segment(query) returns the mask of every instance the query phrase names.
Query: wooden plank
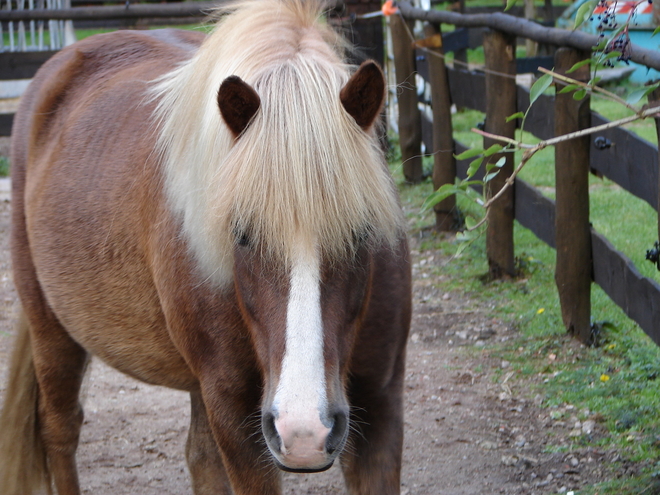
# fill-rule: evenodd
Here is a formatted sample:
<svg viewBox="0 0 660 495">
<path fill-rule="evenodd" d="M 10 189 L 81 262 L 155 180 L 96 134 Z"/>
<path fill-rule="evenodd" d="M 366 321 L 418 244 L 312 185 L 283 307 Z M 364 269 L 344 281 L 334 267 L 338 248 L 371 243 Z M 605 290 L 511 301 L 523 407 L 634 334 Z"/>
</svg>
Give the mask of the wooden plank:
<svg viewBox="0 0 660 495">
<path fill-rule="evenodd" d="M 469 165 L 473 158 L 462 160 L 456 160 L 456 176 L 464 181 L 467 177 L 467 172 Z M 458 141 L 454 141 L 454 146 L 457 156 L 470 148 L 464 144 Z M 484 176 L 484 168 L 482 166 L 473 177 L 473 179 L 481 181 Z M 481 195 L 483 192 L 483 187 L 479 184 L 470 186 Z"/>
<path fill-rule="evenodd" d="M 446 53 L 456 52 L 470 48 L 477 48 L 483 44 L 483 35 L 486 30 L 485 28 L 458 28 L 451 32 L 445 33 L 443 35 L 443 48 Z"/>
<path fill-rule="evenodd" d="M 55 51 L 38 51 L 34 52 L 4 52 L 0 53 L 0 80 L 5 80 L 28 79 L 32 78 L 41 65 L 57 52 Z"/>
<path fill-rule="evenodd" d="M 428 56 L 426 49 L 419 48 L 414 51 L 415 63 L 415 67 L 417 74 L 421 77 L 426 81 L 429 82 L 430 78 L 429 71 L 429 62 L 427 58 Z"/>
<path fill-rule="evenodd" d="M 433 148 L 433 130 L 434 126 L 432 120 L 428 117 L 426 113 L 421 112 L 420 118 L 421 122 L 421 128 L 422 142 L 424 145 L 428 155 Z"/>
<path fill-rule="evenodd" d="M 515 113 L 517 108 L 517 93 L 515 77 L 515 37 L 498 31 L 489 31 L 484 37 L 484 48 L 486 67 L 486 115 L 485 132 L 514 139 L 516 125 L 515 121 L 507 122 L 507 117 Z M 513 189 L 509 187 L 489 208 L 486 235 L 486 246 L 490 277 L 494 279 L 515 276 L 513 233 L 514 201 Z M 488 161 L 494 163 L 501 159 L 505 159 L 505 164 L 500 168 L 500 172 L 488 184 L 487 197 L 492 197 L 502 189 L 506 180 L 513 172 L 513 153 L 498 153 L 489 157 Z M 488 149 L 492 145 L 501 143 L 490 138 L 484 138 L 484 148 Z"/>
<path fill-rule="evenodd" d="M 521 179 L 517 178 L 514 183 L 515 195 L 515 218 L 521 225 L 530 230 L 541 240 L 550 246 L 556 248 L 555 237 L 555 202 L 551 199 L 544 196 L 540 191 Z"/>
<path fill-rule="evenodd" d="M 556 264 L 555 279 L 558 290 L 563 320 L 566 330 L 585 344 L 591 344 L 590 299 L 591 271 L 591 244 L 589 220 L 589 193 L 588 184 L 590 139 L 587 136 L 558 143 L 555 147 L 556 209 Z M 577 102 L 570 93 L 555 95 L 555 135 L 559 136 L 587 128 L 590 120 L 589 97 Z M 556 54 L 556 72 L 564 74 L 575 64 L 590 57 L 590 53 L 568 48 L 560 48 Z M 589 65 L 585 65 L 571 74 L 572 78 L 582 81 L 589 80 Z M 556 81 L 558 89 L 564 86 L 560 81 Z"/>
<path fill-rule="evenodd" d="M 612 180 L 631 193 L 645 201 L 657 210 L 658 206 L 658 152 L 657 147 L 627 130 L 622 128 L 614 128 L 596 134 L 590 137 L 591 154 L 590 167 Z M 609 121 L 594 112 L 591 121 L 593 126 L 600 125 Z M 612 145 L 605 149 L 599 149 L 596 145 L 595 140 L 600 137 L 609 141 Z"/>
<path fill-rule="evenodd" d="M 390 17 L 390 26 L 394 55 L 395 74 L 398 91 L 397 97 L 399 112 L 399 137 L 403 166 L 404 178 L 411 183 L 417 183 L 421 181 L 423 173 L 421 155 L 421 119 L 417 101 L 417 93 L 415 79 L 415 51 L 412 47 L 410 36 L 410 27 L 407 27 L 401 16 L 396 15 Z"/>
<path fill-rule="evenodd" d="M 451 90 L 452 100 L 457 107 L 467 108 L 486 112 L 485 75 L 480 72 L 457 69 L 448 69 L 449 84 Z"/>
<path fill-rule="evenodd" d="M 436 190 L 444 184 L 454 184 L 456 175 L 456 162 L 454 156 L 454 146 L 451 108 L 452 104 L 446 66 L 445 65 L 442 38 L 442 33 L 429 29 L 426 34 L 438 34 L 440 38 L 440 46 L 428 49 L 427 59 L 429 67 L 429 80 L 431 84 L 431 89 L 433 120 L 433 144 L 432 149 L 434 164 L 432 176 L 433 186 Z M 436 221 L 436 230 L 441 231 L 450 231 L 455 230 L 457 221 L 456 214 L 456 198 L 452 195 L 434 206 Z"/>
<path fill-rule="evenodd" d="M 443 34 L 443 47 L 446 53 L 450 53 L 459 50 L 463 50 L 470 47 L 469 44 L 470 39 L 469 37 L 469 33 L 467 28 L 459 28 L 451 32 Z"/>
<path fill-rule="evenodd" d="M 516 69 L 518 74 L 529 73 L 535 73 L 539 72 L 537 68 L 542 67 L 548 69 L 552 69 L 554 66 L 554 56 L 533 56 L 535 57 L 518 58 L 516 61 Z"/>
<path fill-rule="evenodd" d="M 659 179 L 657 147 L 628 130 L 623 128 L 614 128 L 590 136 L 590 168 L 613 181 L 632 194 L 645 201 L 657 210 L 658 200 L 658 183 Z M 542 140 L 554 137 L 554 97 L 543 95 L 533 104 L 526 121 L 526 130 Z M 529 107 L 529 92 L 526 88 L 518 87 L 518 108 L 523 109 Z M 607 119 L 592 111 L 591 116 L 591 125 L 595 126 L 607 123 Z M 602 148 L 596 145 L 596 138 L 601 138 L 608 143 L 608 147 Z"/>
<path fill-rule="evenodd" d="M 540 139 L 549 139 L 555 136 L 554 105 L 554 96 L 541 95 L 535 102 L 528 114 L 525 124 L 525 130 L 531 133 Z M 519 109 L 523 111 L 529 107 L 529 90 L 519 85 L 517 91 L 517 104 Z"/>
<path fill-rule="evenodd" d="M 606 238 L 592 229 L 590 234 L 593 254 L 593 279 L 623 311 L 641 327 L 657 345 L 660 345 L 660 284 L 641 275 L 631 260 L 614 248 Z"/>
<path fill-rule="evenodd" d="M 0 136 L 10 136 L 14 118 L 14 114 L 0 113 Z"/>
</svg>

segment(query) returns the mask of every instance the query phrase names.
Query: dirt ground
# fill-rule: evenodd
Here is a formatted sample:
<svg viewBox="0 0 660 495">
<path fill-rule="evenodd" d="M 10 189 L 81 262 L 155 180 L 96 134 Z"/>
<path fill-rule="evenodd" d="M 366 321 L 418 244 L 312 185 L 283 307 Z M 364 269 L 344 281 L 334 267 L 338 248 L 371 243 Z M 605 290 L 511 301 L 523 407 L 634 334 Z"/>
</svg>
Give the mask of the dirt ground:
<svg viewBox="0 0 660 495">
<path fill-rule="evenodd" d="M 413 238 L 414 272 L 414 315 L 408 353 L 404 463 L 402 477 L 402 494 L 429 495 L 534 494 L 567 493 L 612 475 L 604 469 L 618 454 L 585 449 L 552 454 L 556 449 L 550 447 L 564 444 L 581 435 L 599 435 L 599 425 L 593 421 L 580 422 L 569 404 L 563 408 L 564 420 L 553 420 L 547 409 L 538 408 L 543 397 L 531 397 L 527 387 L 508 368 L 508 363 L 492 358 L 487 349 L 491 342 L 515 338 L 516 332 L 505 323 L 492 319 L 487 310 L 457 294 L 442 290 L 443 279 L 428 275 L 431 268 L 447 261 L 436 253 L 419 251 Z M 78 458 L 83 493 L 98 495 L 140 495 L 191 494 L 184 454 L 190 404 L 186 394 L 137 382 L 94 360 L 85 387 L 85 418 Z M 3 307 L 0 317 L 0 398 L 3 394 L 7 359 L 12 343 L 12 322 L 15 309 L 15 293 L 11 279 L 8 246 L 9 202 L 0 202 L 0 297 Z M 284 474 L 284 494 L 345 494 L 338 467 L 324 473 L 309 475 Z M 499 380 L 493 380 L 493 373 L 498 370 Z"/>
</svg>

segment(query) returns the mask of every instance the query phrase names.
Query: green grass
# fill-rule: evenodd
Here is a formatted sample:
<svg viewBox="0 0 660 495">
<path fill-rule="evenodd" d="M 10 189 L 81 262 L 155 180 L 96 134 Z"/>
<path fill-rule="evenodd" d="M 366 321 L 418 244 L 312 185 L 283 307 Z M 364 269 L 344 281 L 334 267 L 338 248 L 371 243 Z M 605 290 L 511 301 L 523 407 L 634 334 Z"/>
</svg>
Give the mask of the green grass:
<svg viewBox="0 0 660 495">
<path fill-rule="evenodd" d="M 591 220 L 596 230 L 604 235 L 621 251 L 633 261 L 643 275 L 660 282 L 660 274 L 653 264 L 645 260 L 646 250 L 651 249 L 658 238 L 657 225 L 657 212 L 644 201 L 636 198 L 608 179 L 590 175 L 590 210 Z M 537 154 L 525 167 L 520 175 L 522 179 L 536 186 L 547 196 L 554 199 L 555 174 L 554 169 L 554 147 L 548 147 Z M 467 110 L 455 114 L 453 120 L 456 139 L 471 147 L 483 146 L 481 137 L 469 130 L 484 120 L 485 115 L 479 111 Z M 592 108 L 611 120 L 624 117 L 632 113 L 620 105 L 597 97 L 593 103 Z M 653 120 L 645 120 L 627 128 L 657 146 L 657 136 Z M 523 141 L 532 144 L 539 141 L 526 132 Z M 519 163 L 522 153 L 517 151 L 515 162 Z"/>
<path fill-rule="evenodd" d="M 484 275 L 488 269 L 485 252 L 485 240 L 482 236 L 469 245 L 460 256 L 455 256 L 458 244 L 452 237 L 428 235 L 427 227 L 433 224 L 433 214 L 418 211 L 422 201 L 433 188 L 428 182 L 414 187 L 403 185 L 399 165 L 393 167 L 401 188 L 402 201 L 410 218 L 413 236 L 425 233 L 421 249 L 437 249 L 447 255 L 449 262 L 436 269 L 443 291 L 454 290 L 467 294 L 478 305 L 489 308 L 489 313 L 516 326 L 520 331 L 520 338 L 479 351 L 509 361 L 531 398 L 538 393 L 545 397 L 543 405 L 551 411 L 559 411 L 561 407 L 571 403 L 579 412 L 588 408 L 609 432 L 604 438 L 581 438 L 568 445 L 548 444 L 548 451 L 564 451 L 591 445 L 603 450 L 615 449 L 622 457 L 622 462 L 635 462 L 639 468 L 637 477 L 612 480 L 579 490 L 578 494 L 660 493 L 657 475 L 660 469 L 660 384 L 660 349 L 596 285 L 592 284 L 592 318 L 600 328 L 599 347 L 589 348 L 578 345 L 565 333 L 554 279 L 555 251 L 540 241 L 529 231 L 516 223 L 514 230 L 515 254 L 522 275 L 515 280 L 484 283 Z M 645 252 L 657 238 L 657 215 L 654 210 L 610 181 L 591 176 L 590 181 L 591 220 L 598 231 L 604 234 L 622 251 L 633 260 L 643 275 L 659 281 L 660 276 L 652 264 L 644 260 Z M 520 176 L 554 197 L 553 149 L 546 149 L 532 160 Z M 453 118 L 456 139 L 472 146 L 481 146 L 481 138 L 468 130 L 483 120 L 483 113 L 463 110 Z M 611 120 L 626 112 L 607 102 L 596 101 L 593 106 Z M 458 198 L 458 206 L 465 215 L 482 216 L 481 208 L 464 198 Z M 645 122 L 631 130 L 654 142 L 655 130 L 653 122 Z M 557 357 L 552 362 L 547 357 L 552 354 Z"/>
</svg>

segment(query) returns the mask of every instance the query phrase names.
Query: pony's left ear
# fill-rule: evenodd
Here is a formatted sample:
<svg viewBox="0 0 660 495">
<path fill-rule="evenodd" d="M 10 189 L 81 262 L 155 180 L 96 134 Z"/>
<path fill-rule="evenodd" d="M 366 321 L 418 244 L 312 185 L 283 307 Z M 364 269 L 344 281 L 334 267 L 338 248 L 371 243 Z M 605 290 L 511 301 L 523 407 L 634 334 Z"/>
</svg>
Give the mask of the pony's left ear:
<svg viewBox="0 0 660 495">
<path fill-rule="evenodd" d="M 235 137 L 237 137 L 245 130 L 260 107 L 260 98 L 254 89 L 239 77 L 234 75 L 225 79 L 219 88 L 217 100 L 222 117 Z"/>
<path fill-rule="evenodd" d="M 373 60 L 369 60 L 362 63 L 358 69 L 349 80 L 340 93 L 340 99 L 342 104 L 346 110 L 365 131 L 371 127 L 381 111 L 385 97 L 385 79 L 382 71 L 378 65 Z"/>
</svg>

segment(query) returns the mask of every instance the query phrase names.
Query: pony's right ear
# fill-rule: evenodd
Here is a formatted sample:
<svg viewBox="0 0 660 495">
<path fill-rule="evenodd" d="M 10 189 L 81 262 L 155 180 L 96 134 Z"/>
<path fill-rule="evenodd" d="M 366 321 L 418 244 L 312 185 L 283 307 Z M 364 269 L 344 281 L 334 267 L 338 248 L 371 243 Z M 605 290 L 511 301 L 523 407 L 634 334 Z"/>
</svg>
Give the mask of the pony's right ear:
<svg viewBox="0 0 660 495">
<path fill-rule="evenodd" d="M 379 66 L 373 60 L 369 60 L 362 63 L 358 70 L 352 76 L 340 92 L 340 100 L 346 111 L 355 119 L 356 123 L 366 131 L 370 128 L 379 115 L 385 100 L 385 93 L 386 85 L 383 73 Z"/>
<path fill-rule="evenodd" d="M 239 77 L 234 75 L 225 79 L 219 88 L 217 100 L 221 114 L 225 122 L 235 137 L 238 137 L 248 126 L 260 107 L 260 98 L 254 89 Z"/>
</svg>

